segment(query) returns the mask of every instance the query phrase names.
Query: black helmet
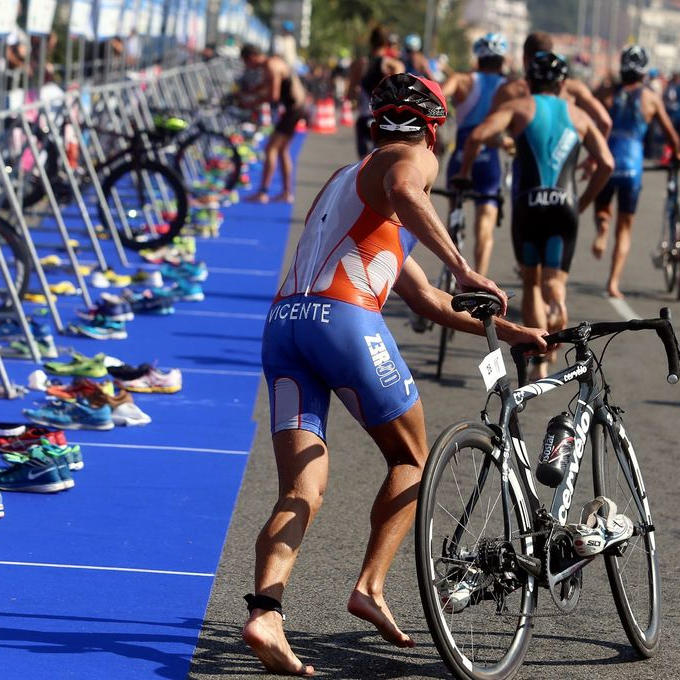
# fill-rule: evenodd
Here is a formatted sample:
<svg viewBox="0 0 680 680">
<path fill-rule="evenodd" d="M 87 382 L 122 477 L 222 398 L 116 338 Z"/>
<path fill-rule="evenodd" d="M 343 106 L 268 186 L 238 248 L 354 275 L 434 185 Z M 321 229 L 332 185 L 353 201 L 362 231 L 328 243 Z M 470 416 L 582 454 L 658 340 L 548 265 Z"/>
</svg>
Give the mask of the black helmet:
<svg viewBox="0 0 680 680">
<path fill-rule="evenodd" d="M 620 71 L 623 73 L 632 73 L 640 77 L 644 75 L 647 71 L 649 59 L 645 49 L 638 45 L 632 45 L 623 49 L 620 59 Z"/>
<path fill-rule="evenodd" d="M 568 66 L 565 58 L 561 55 L 552 52 L 540 51 L 534 54 L 528 67 L 527 72 L 527 79 L 532 82 L 537 83 L 558 83 L 562 81 L 567 77 L 568 71 Z"/>
<path fill-rule="evenodd" d="M 384 78 L 375 88 L 371 97 L 371 110 L 381 129 L 396 132 L 415 132 L 426 126 L 434 136 L 435 132 L 435 124 L 440 125 L 446 121 L 447 113 L 446 101 L 439 84 L 434 81 L 408 73 L 399 73 Z M 405 114 L 405 117 L 401 115 L 389 117 L 389 113 L 396 114 Z"/>
</svg>

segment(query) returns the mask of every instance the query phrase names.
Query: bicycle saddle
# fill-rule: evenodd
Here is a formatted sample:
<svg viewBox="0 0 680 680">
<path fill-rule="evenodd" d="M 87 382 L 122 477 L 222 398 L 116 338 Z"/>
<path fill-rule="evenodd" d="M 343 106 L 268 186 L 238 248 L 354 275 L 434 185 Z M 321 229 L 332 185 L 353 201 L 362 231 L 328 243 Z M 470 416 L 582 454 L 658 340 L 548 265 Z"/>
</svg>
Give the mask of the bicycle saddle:
<svg viewBox="0 0 680 680">
<path fill-rule="evenodd" d="M 479 291 L 474 292 L 460 293 L 454 296 L 452 302 L 453 309 L 458 312 L 465 311 L 469 313 L 473 318 L 482 319 L 497 315 L 502 308 L 502 303 L 498 297 L 490 293 Z"/>
</svg>

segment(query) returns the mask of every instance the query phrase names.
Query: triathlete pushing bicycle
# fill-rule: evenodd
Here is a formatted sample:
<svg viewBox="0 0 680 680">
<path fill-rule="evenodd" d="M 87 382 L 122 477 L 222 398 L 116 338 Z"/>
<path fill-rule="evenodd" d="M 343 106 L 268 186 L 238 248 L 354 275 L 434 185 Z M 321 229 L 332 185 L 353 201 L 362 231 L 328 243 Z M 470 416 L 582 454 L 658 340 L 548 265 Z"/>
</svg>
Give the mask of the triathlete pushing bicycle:
<svg viewBox="0 0 680 680">
<path fill-rule="evenodd" d="M 466 313 L 453 312 L 450 294 L 434 287 L 409 254 L 417 238 L 452 270 L 461 289 L 488 291 L 501 299 L 501 315 L 506 312 L 507 296 L 493 282 L 473 271 L 456 249 L 430 201 L 429 192 L 439 170 L 433 150 L 437 126 L 446 122 L 447 109 L 439 84 L 404 72 L 386 77 L 372 93 L 373 133 L 377 148 L 363 161 L 336 171 L 313 202 L 291 268 L 268 314 L 263 336 L 262 359 L 269 390 L 272 435 L 279 477 L 279 498 L 256 543 L 254 594 L 246 595 L 250 615 L 243 629 L 243 638 L 270 672 L 311 675 L 315 669 L 297 659 L 283 632 L 281 599 L 306 531 L 319 510 L 327 483 L 328 459 L 325 428 L 332 390 L 379 446 L 389 469 L 371 511 L 371 531 L 362 568 L 347 605 L 350 613 L 373 624 L 384 639 L 400 647 L 414 647 L 415 641 L 397 626 L 382 591 L 388 569 L 414 517 L 418 488 L 428 451 L 423 412 L 416 386 L 380 312 L 392 287 L 415 312 L 446 326 L 482 335 L 483 325 Z M 495 319 L 500 338 L 510 343 L 532 342 L 545 352 L 544 332 Z"/>
</svg>

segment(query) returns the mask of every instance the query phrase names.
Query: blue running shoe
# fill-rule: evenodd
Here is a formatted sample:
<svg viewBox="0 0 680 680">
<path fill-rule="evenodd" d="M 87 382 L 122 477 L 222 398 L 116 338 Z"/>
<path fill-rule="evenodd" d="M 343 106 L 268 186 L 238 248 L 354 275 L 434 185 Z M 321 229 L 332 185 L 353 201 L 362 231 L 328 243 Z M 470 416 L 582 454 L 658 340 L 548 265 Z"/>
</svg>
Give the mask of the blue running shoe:
<svg viewBox="0 0 680 680">
<path fill-rule="evenodd" d="M 185 279 L 178 279 L 173 282 L 172 286 L 168 288 L 152 289 L 154 295 L 163 296 L 172 300 L 189 301 L 203 301 L 205 297 L 201 284 Z"/>
<path fill-rule="evenodd" d="M 153 290 L 149 289 L 139 293 L 128 291 L 123 291 L 126 297 L 135 313 L 143 313 L 159 315 L 166 315 L 173 314 L 175 311 L 173 304 L 173 298 L 163 295 L 155 294 Z"/>
<path fill-rule="evenodd" d="M 28 456 L 33 459 L 44 462 L 51 460 L 56 465 L 59 476 L 64 485 L 64 490 L 75 487 L 75 482 L 71 473 L 67 457 L 65 451 L 55 451 L 55 447 L 50 447 L 49 450 L 40 445 L 29 448 Z"/>
<path fill-rule="evenodd" d="M 208 270 L 204 262 L 182 262 L 176 265 L 170 264 L 164 264 L 160 270 L 163 277 L 171 281 L 176 281 L 181 279 L 193 282 L 204 282 L 208 276 Z"/>
<path fill-rule="evenodd" d="M 18 453 L 6 454 L 2 457 L 12 466 L 0 472 L 0 490 L 7 491 L 17 491 L 39 493 L 52 493 L 64 490 L 65 486 L 59 474 L 56 463 L 46 456 L 36 447 L 35 457 Z"/>
<path fill-rule="evenodd" d="M 84 463 L 82 453 L 79 445 L 75 444 L 62 446 L 52 444 L 49 440 L 41 437 L 40 445 L 44 452 L 49 456 L 56 458 L 64 457 L 70 471 L 78 471 L 84 468 Z"/>
<path fill-rule="evenodd" d="M 77 315 L 81 318 L 87 321 L 93 321 L 98 317 L 104 317 L 112 321 L 121 322 L 134 320 L 134 313 L 128 301 L 120 297 L 109 295 L 102 293 L 100 302 L 96 303 L 95 306 L 87 309 L 80 309 L 76 311 Z"/>
<path fill-rule="evenodd" d="M 107 339 L 126 339 L 128 336 L 124 322 L 114 321 L 107 317 L 96 316 L 91 323 L 76 326 L 78 333 L 94 339 L 102 340 Z"/>
<path fill-rule="evenodd" d="M 33 422 L 39 425 L 55 427 L 62 429 L 78 429 L 109 430 L 115 427 L 112 418 L 112 410 L 110 406 L 106 405 L 96 408 L 82 401 L 65 402 L 61 401 L 54 401 L 36 409 L 24 409 L 23 414 Z"/>
</svg>

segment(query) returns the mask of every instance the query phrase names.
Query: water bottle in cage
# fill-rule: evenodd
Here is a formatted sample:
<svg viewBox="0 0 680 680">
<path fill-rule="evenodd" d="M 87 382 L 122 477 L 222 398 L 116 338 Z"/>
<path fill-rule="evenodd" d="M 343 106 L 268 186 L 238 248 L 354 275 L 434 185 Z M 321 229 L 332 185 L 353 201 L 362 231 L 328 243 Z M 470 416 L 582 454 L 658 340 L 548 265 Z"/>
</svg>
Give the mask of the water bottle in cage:
<svg viewBox="0 0 680 680">
<path fill-rule="evenodd" d="M 575 437 L 575 426 L 571 417 L 568 413 L 564 412 L 550 419 L 545 435 L 536 471 L 536 478 L 543 484 L 552 488 L 556 487 L 562 482 L 572 453 L 574 449 Z"/>
</svg>

